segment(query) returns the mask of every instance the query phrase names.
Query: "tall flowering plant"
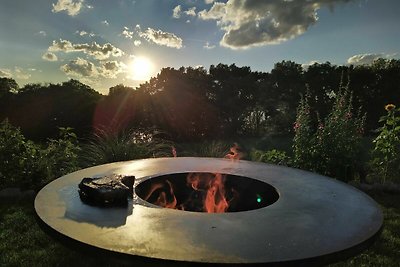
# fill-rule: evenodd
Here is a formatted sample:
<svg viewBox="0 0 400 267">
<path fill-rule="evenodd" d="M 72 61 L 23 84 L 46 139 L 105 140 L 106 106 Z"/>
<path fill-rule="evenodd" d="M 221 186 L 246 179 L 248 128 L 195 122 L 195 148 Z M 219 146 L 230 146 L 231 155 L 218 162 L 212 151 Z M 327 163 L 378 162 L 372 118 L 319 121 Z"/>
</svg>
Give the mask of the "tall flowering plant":
<svg viewBox="0 0 400 267">
<path fill-rule="evenodd" d="M 372 153 L 373 157 L 372 162 L 373 168 L 375 175 L 379 177 L 382 182 L 389 180 L 400 180 L 400 108 L 396 108 L 395 104 L 389 104 L 385 106 L 387 114 L 380 118 L 379 122 L 383 123 L 382 127 L 378 129 L 379 135 L 373 140 L 374 146 Z"/>
<path fill-rule="evenodd" d="M 356 170 L 360 166 L 359 158 L 361 147 L 361 141 L 366 115 L 361 113 L 361 110 L 355 111 L 352 105 L 352 95 L 347 86 L 340 88 L 337 94 L 332 108 L 327 117 L 323 119 L 319 118 L 317 110 L 314 112 L 315 116 L 314 121 L 310 112 L 310 107 L 308 103 L 310 96 L 301 100 L 298 110 L 294 130 L 295 130 L 294 145 L 294 162 L 297 167 L 317 172 L 326 175 L 337 178 L 344 181 L 348 181 L 353 178 Z"/>
</svg>

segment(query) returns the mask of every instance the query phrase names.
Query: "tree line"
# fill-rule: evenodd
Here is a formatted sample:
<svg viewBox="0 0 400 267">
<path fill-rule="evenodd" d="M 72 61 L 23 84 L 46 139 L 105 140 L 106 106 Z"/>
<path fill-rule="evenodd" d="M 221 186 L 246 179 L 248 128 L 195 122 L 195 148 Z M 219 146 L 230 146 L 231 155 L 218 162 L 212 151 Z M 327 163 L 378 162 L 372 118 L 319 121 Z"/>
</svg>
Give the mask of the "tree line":
<svg viewBox="0 0 400 267">
<path fill-rule="evenodd" d="M 34 140 L 41 140 L 58 135 L 58 127 L 73 127 L 80 138 L 88 136 L 96 129 L 105 129 L 116 132 L 128 129 L 157 129 L 167 134 L 170 139 L 177 141 L 194 141 L 210 138 L 231 138 L 239 136 L 260 136 L 271 133 L 280 134 L 293 134 L 293 126 L 296 116 L 296 111 L 301 95 L 308 93 L 314 97 L 309 101 L 312 108 L 319 111 L 319 116 L 323 117 L 329 112 L 341 83 L 347 83 L 353 94 L 353 105 L 361 108 L 367 115 L 365 134 L 371 134 L 379 127 L 378 120 L 385 113 L 384 106 L 389 103 L 398 103 L 400 95 L 400 60 L 379 59 L 368 65 L 357 66 L 349 65 L 340 66 L 329 63 L 317 63 L 304 68 L 299 64 L 292 61 L 283 61 L 275 64 L 273 69 L 269 72 L 252 71 L 250 67 L 223 64 L 211 65 L 209 70 L 202 68 L 182 67 L 178 69 L 164 67 L 157 76 L 135 88 L 119 84 L 109 89 L 108 95 L 103 95 L 92 88 L 76 80 L 71 80 L 58 84 L 27 84 L 21 88 L 12 78 L 0 78 L 0 120 L 7 118 L 14 125 L 20 127 L 25 136 Z"/>
</svg>

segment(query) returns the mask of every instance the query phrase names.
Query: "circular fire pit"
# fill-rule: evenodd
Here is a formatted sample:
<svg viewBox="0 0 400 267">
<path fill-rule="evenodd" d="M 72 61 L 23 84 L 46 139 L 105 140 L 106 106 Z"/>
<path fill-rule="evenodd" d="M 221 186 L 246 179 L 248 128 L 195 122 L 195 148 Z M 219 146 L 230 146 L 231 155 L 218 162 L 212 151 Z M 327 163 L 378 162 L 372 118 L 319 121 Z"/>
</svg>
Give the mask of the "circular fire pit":
<svg viewBox="0 0 400 267">
<path fill-rule="evenodd" d="M 285 167 L 259 163 L 208 158 L 159 158 L 107 164 L 86 169 L 66 175 L 50 183 L 39 192 L 35 200 L 35 209 L 42 225 L 52 233 L 77 244 L 83 245 L 101 252 L 110 252 L 118 256 L 144 260 L 164 260 L 200 263 L 259 264 L 322 264 L 332 262 L 357 253 L 372 242 L 381 229 L 383 217 L 378 205 L 369 197 L 356 189 L 338 181 L 312 173 Z M 97 207 L 84 204 L 79 197 L 78 184 L 85 177 L 98 177 L 114 174 L 136 175 L 134 195 L 126 207 Z M 223 189 L 219 188 L 214 177 L 205 187 L 193 182 L 192 173 L 200 175 L 222 174 Z M 229 207 L 208 210 L 206 205 L 193 205 L 189 203 L 205 202 L 212 192 L 214 203 L 221 203 L 218 194 L 222 189 Z M 171 195 L 171 189 L 177 191 Z"/>
</svg>

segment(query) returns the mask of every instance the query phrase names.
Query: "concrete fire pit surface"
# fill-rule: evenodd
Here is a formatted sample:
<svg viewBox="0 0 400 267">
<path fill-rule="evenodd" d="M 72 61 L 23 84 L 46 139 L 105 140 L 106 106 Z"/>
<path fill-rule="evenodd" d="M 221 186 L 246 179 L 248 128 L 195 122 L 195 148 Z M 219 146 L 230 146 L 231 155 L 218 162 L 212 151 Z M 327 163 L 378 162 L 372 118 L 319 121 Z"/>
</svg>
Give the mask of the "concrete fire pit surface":
<svg viewBox="0 0 400 267">
<path fill-rule="evenodd" d="M 355 254 L 370 244 L 379 233 L 382 226 L 383 216 L 379 207 L 369 196 L 354 188 L 336 180 L 312 173 L 292 168 L 253 162 L 210 158 L 163 158 L 128 161 L 97 166 L 72 173 L 55 180 L 43 188 L 38 194 L 35 200 L 35 207 L 40 223 L 51 233 L 78 245 L 83 245 L 102 253 L 110 252 L 114 255 L 143 260 L 164 260 L 203 263 L 269 264 L 326 263 Z M 188 172 L 200 172 L 221 173 L 249 177 L 272 185 L 279 192 L 279 199 L 271 205 L 260 209 L 239 212 L 223 213 L 212 213 L 190 212 L 158 207 L 144 201 L 134 194 L 127 207 L 97 207 L 84 204 L 78 196 L 78 183 L 85 177 L 99 177 L 112 174 L 132 175 L 136 176 L 135 187 L 143 181 L 162 175 Z"/>
</svg>

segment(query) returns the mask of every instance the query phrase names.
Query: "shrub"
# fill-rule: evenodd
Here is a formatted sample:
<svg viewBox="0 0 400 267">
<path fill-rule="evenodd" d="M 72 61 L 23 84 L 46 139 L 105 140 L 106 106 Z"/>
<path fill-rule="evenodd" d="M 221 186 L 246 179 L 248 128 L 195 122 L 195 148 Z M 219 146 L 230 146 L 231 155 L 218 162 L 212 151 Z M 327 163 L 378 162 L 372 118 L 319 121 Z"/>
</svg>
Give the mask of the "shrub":
<svg viewBox="0 0 400 267">
<path fill-rule="evenodd" d="M 361 141 L 366 115 L 362 114 L 360 109 L 355 114 L 352 104 L 352 95 L 348 89 L 348 86 L 343 87 L 341 86 L 337 94 L 332 108 L 330 112 L 324 120 L 320 119 L 317 112 L 315 120 L 312 117 L 309 102 L 310 96 L 308 95 L 300 101 L 297 113 L 297 118 L 294 127 L 295 133 L 293 149 L 294 151 L 294 163 L 296 167 L 317 172 L 326 175 L 337 178 L 344 181 L 348 181 L 354 177 L 354 173 L 359 167 L 361 163 L 358 159 L 360 157 Z"/>
<path fill-rule="evenodd" d="M 275 164 L 280 165 L 290 166 L 291 164 L 291 160 L 289 156 L 287 155 L 285 151 L 281 151 L 276 149 L 272 149 L 272 150 L 265 151 L 256 150 L 252 151 L 251 156 L 251 160 L 262 162 Z"/>
<path fill-rule="evenodd" d="M 19 128 L 13 126 L 5 119 L 0 125 L 0 188 L 11 187 L 15 186 L 26 188 L 32 186 L 32 180 L 31 178 L 37 165 L 37 161 L 40 156 L 40 148 L 32 142 L 26 139 L 22 134 Z"/>
<path fill-rule="evenodd" d="M 73 129 L 69 127 L 65 128 L 59 127 L 59 139 L 49 139 L 46 148 L 41 151 L 41 155 L 40 159 L 38 163 L 38 171 L 43 177 L 41 183 L 46 183 L 56 178 L 74 171 L 78 170 L 79 168 L 78 158 L 80 150 L 76 134 L 72 131 Z"/>
<path fill-rule="evenodd" d="M 400 108 L 396 108 L 393 104 L 389 104 L 384 107 L 387 111 L 387 115 L 381 117 L 379 121 L 384 125 L 378 129 L 379 134 L 373 141 L 375 146 L 372 152 L 373 159 L 372 160 L 372 164 L 374 172 L 374 176 L 378 176 L 382 182 L 386 182 L 388 180 L 399 180 L 400 176 Z"/>
<path fill-rule="evenodd" d="M 78 156 L 79 148 L 76 137 L 71 128 L 60 128 L 60 136 L 58 140 L 50 139 L 44 148 L 25 138 L 22 134 L 19 128 L 14 127 L 6 120 L 1 123 L 0 128 L 0 188 L 11 187 L 38 189 L 46 183 L 58 177 L 78 169 Z"/>
<path fill-rule="evenodd" d="M 129 160 L 152 157 L 172 156 L 172 143 L 161 138 L 157 138 L 157 134 L 152 132 L 138 131 L 139 132 L 131 131 L 124 131 L 116 132 L 103 129 L 99 129 L 95 135 L 89 141 L 87 145 L 83 146 L 82 156 L 81 160 L 84 167 L 114 162 Z"/>
</svg>

